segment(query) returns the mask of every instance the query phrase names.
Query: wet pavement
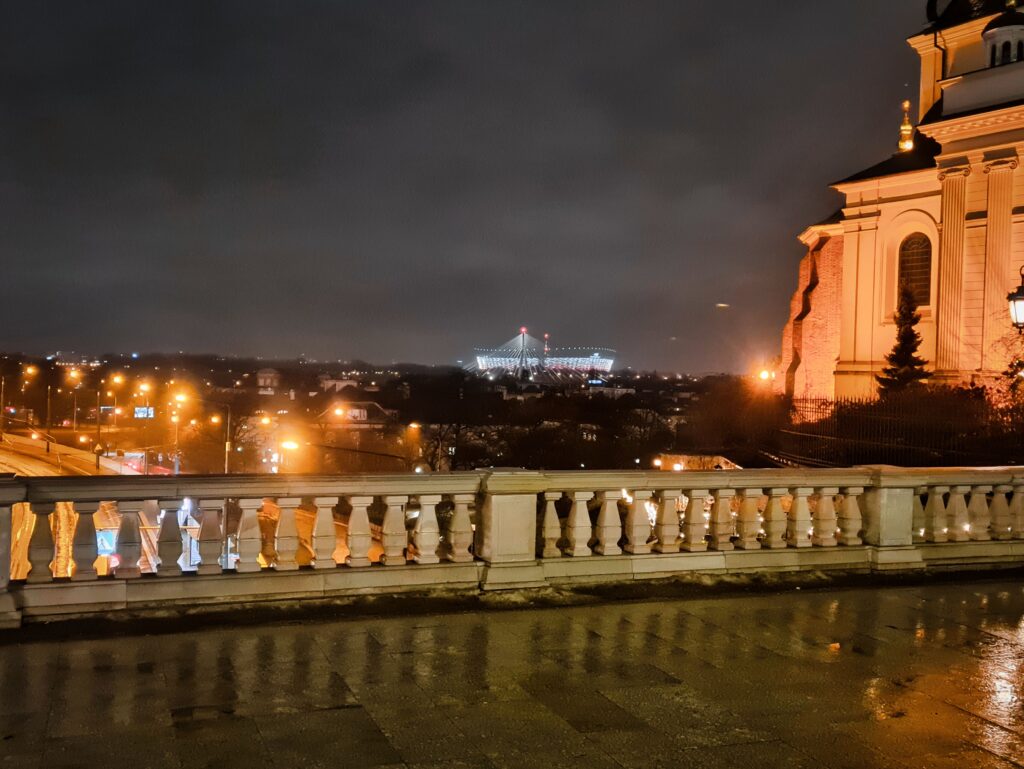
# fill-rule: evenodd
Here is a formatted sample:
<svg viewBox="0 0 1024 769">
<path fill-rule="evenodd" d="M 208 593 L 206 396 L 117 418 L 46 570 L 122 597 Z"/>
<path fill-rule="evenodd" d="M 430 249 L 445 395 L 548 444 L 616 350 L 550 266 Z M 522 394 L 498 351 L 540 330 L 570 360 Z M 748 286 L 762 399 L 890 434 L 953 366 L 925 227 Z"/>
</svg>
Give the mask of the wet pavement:
<svg viewBox="0 0 1024 769">
<path fill-rule="evenodd" d="M 174 634 L 0 645 L 0 767 L 467 767 L 637 767 L 822 767 L 858 769 L 869 767 L 1024 767 L 1024 584 L 988 581 L 979 583 L 768 594 L 540 610 L 359 619 L 191 631 Z"/>
</svg>

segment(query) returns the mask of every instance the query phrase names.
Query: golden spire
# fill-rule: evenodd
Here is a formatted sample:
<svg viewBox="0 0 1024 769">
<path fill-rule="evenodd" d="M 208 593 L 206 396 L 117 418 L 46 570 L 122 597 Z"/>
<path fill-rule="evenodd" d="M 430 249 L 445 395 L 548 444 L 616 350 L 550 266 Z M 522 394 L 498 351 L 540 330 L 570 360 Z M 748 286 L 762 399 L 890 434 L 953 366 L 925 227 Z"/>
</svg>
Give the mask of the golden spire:
<svg viewBox="0 0 1024 769">
<path fill-rule="evenodd" d="M 900 152 L 908 152 L 913 150 L 915 145 L 913 136 L 914 132 L 914 127 L 910 118 L 911 101 L 905 100 L 902 105 L 904 111 L 904 115 L 900 130 L 900 135 L 899 148 Z M 1008 0 L 1012 2 L 1016 0 Z"/>
</svg>

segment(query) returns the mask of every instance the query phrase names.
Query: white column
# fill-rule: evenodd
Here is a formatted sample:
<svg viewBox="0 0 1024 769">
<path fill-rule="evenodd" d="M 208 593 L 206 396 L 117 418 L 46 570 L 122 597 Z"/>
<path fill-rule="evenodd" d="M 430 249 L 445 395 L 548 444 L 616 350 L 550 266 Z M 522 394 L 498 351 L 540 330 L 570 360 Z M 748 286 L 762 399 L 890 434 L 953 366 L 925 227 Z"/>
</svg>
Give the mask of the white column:
<svg viewBox="0 0 1024 769">
<path fill-rule="evenodd" d="M 629 506 L 625 524 L 625 533 L 626 541 L 624 549 L 628 554 L 647 554 L 651 552 L 650 540 L 652 528 L 648 506 L 651 502 L 653 491 L 640 490 L 632 492 L 632 501 Z"/>
<path fill-rule="evenodd" d="M 317 569 L 334 569 L 338 565 L 333 558 L 337 545 L 337 539 L 334 518 L 334 509 L 338 502 L 338 497 L 318 497 L 313 500 L 317 509 L 312 536 L 312 544 L 314 552 L 314 559 L 313 566 Z M 369 526 L 367 521 L 366 535 L 369 543 Z"/>
<path fill-rule="evenodd" d="M 565 537 L 566 542 L 565 555 L 576 557 L 592 556 L 592 552 L 588 544 L 591 537 L 592 527 L 588 509 L 588 503 L 595 495 L 591 492 L 577 492 L 569 494 L 572 501 L 569 514 L 566 522 Z"/>
<path fill-rule="evenodd" d="M 559 558 L 562 554 L 558 547 L 562 532 L 560 520 L 557 513 L 556 504 L 562 497 L 562 492 L 543 492 L 543 507 L 538 528 L 537 554 L 541 558 Z"/>
<path fill-rule="evenodd" d="M 837 536 L 838 521 L 835 508 L 835 497 L 839 492 L 838 487 L 820 487 L 815 490 L 817 497 L 817 503 L 815 513 L 813 517 L 813 526 L 812 545 L 822 547 L 835 547 L 838 543 Z"/>
<path fill-rule="evenodd" d="M 382 533 L 382 545 L 383 549 L 382 562 L 385 566 L 405 565 L 407 562 L 406 551 L 408 547 L 408 534 L 405 522 L 405 506 L 408 501 L 408 496 L 385 496 L 384 501 L 386 508 L 383 520 Z"/>
<path fill-rule="evenodd" d="M 812 493 L 812 489 L 804 487 L 794 487 L 789 490 L 793 498 L 788 518 L 786 534 L 786 539 L 788 547 L 803 548 L 810 547 L 812 543 L 810 538 L 811 520 L 808 500 L 808 496 Z"/>
<path fill-rule="evenodd" d="M 762 489 L 742 489 L 737 492 L 739 496 L 739 512 L 736 523 L 737 531 L 737 537 L 736 548 L 743 550 L 756 550 L 762 548 L 758 536 L 761 528 L 760 515 L 758 507 L 762 493 Z"/>
<path fill-rule="evenodd" d="M 470 512 L 470 507 L 476 502 L 475 494 L 455 494 L 453 498 L 454 507 L 446 536 L 445 559 L 457 563 L 466 563 L 471 562 L 475 559 L 471 549 L 473 542 L 473 530 Z M 561 554 L 556 548 L 555 557 Z"/>
<path fill-rule="evenodd" d="M 0 628 L 14 628 L 20 626 L 21 619 L 20 610 L 16 607 L 13 596 L 9 592 L 11 562 L 12 526 L 12 506 L 8 504 L 0 505 Z"/>
<path fill-rule="evenodd" d="M 298 557 L 301 546 L 296 523 L 295 509 L 301 504 L 301 498 L 279 498 L 277 502 L 279 509 L 278 525 L 275 540 L 277 557 L 273 565 L 274 571 L 297 571 L 300 565 Z"/>
<path fill-rule="evenodd" d="M 767 549 L 783 549 L 787 547 L 785 536 L 787 528 L 787 517 L 782 504 L 782 498 L 787 495 L 788 490 L 784 488 L 768 488 L 764 490 L 768 500 L 763 515 L 763 529 L 765 533 L 762 542 L 762 546 Z"/>
<path fill-rule="evenodd" d="M 941 373 L 953 373 L 961 370 L 960 349 L 962 326 L 961 318 L 963 286 L 963 268 L 965 237 L 966 197 L 966 182 L 972 170 L 968 167 L 946 169 L 940 172 L 939 179 L 942 185 L 942 224 L 937 303 L 937 339 L 936 370 Z"/>
<path fill-rule="evenodd" d="M 435 564 L 440 562 L 440 530 L 436 513 L 436 507 L 442 500 L 442 495 L 419 495 L 420 511 L 413 531 L 410 552 L 415 563 L 424 564 Z"/>
<path fill-rule="evenodd" d="M 658 494 L 659 500 L 657 518 L 655 528 L 656 541 L 653 547 L 654 552 L 666 554 L 678 553 L 680 549 L 680 518 L 678 509 L 679 499 L 682 495 L 682 490 L 660 490 Z"/>
<path fill-rule="evenodd" d="M 1014 177 L 1019 161 L 1015 158 L 998 160 L 987 165 L 984 171 L 988 176 L 988 193 L 986 239 L 986 254 L 982 352 L 981 368 L 989 372 L 1000 373 L 1006 368 L 1005 351 L 999 343 L 1007 334 L 1007 309 L 1006 296 L 1016 276 L 1012 273 L 1011 264 L 1013 217 Z"/>
<path fill-rule="evenodd" d="M 863 519 L 859 504 L 859 496 L 865 492 L 863 487 L 846 487 L 841 490 L 843 497 L 839 518 L 839 544 L 845 546 L 858 546 L 862 544 Z"/>
<path fill-rule="evenodd" d="M 712 505 L 709 523 L 710 542 L 709 546 L 711 550 L 720 551 L 730 551 L 734 549 L 732 538 L 734 531 L 731 502 L 735 492 L 731 490 L 713 490 L 714 501 Z"/>
<path fill-rule="evenodd" d="M 969 520 L 965 496 L 970 490 L 970 486 L 954 486 L 950 488 L 948 505 L 946 511 L 946 524 L 948 541 L 959 542 L 968 541 L 970 537 L 969 528 Z"/>
<path fill-rule="evenodd" d="M 950 490 L 948 486 L 930 486 L 925 510 L 925 541 L 929 542 L 940 543 L 949 541 L 946 511 L 943 495 Z"/>
<path fill-rule="evenodd" d="M 596 555 L 619 555 L 622 551 L 618 543 L 622 535 L 622 521 L 618 509 L 618 503 L 622 496 L 621 491 L 604 491 L 602 495 L 602 503 L 593 532 L 593 539 L 595 543 L 593 550 Z"/>
<path fill-rule="evenodd" d="M 1010 503 L 1010 518 L 1012 530 L 1011 534 L 1013 539 L 1024 539 L 1024 480 L 1015 477 L 1014 482 L 1014 488 Z"/>
<path fill-rule="evenodd" d="M 179 513 L 182 503 L 181 499 L 168 500 L 163 498 L 157 502 L 160 513 L 160 519 L 157 543 L 157 551 L 159 562 L 157 566 L 157 576 L 180 576 L 182 572 L 179 561 L 183 553 L 183 539 L 182 532 L 179 522 Z"/>
<path fill-rule="evenodd" d="M 367 567 L 371 565 L 369 554 L 373 542 L 371 532 L 368 510 L 373 503 L 373 496 L 357 496 L 348 499 L 351 509 L 347 530 L 347 545 L 349 553 L 345 560 L 346 565 L 354 568 Z"/>
<path fill-rule="evenodd" d="M 988 541 L 992 539 L 991 532 L 992 520 L 987 495 L 993 491 L 993 486 L 974 486 L 971 491 L 967 509 L 970 528 L 969 533 L 969 539 L 973 541 Z"/>
<path fill-rule="evenodd" d="M 708 549 L 705 537 L 707 533 L 707 522 L 705 518 L 705 506 L 706 500 L 710 493 L 709 489 L 688 489 L 686 493 L 688 500 L 682 528 L 683 532 L 683 538 L 682 549 L 688 552 L 704 552 Z"/>
<path fill-rule="evenodd" d="M 223 546 L 223 532 L 221 522 L 221 515 L 225 503 L 223 499 L 197 501 L 201 516 L 198 540 L 198 546 L 200 561 L 197 571 L 199 576 L 221 574 L 222 570 L 220 559 Z"/>
<path fill-rule="evenodd" d="M 55 548 L 50 518 L 55 508 L 54 503 L 31 503 L 31 512 L 36 515 L 35 522 L 28 548 L 28 558 L 31 568 L 25 580 L 29 583 L 51 582 L 53 578 L 52 563 L 55 557 Z"/>
<path fill-rule="evenodd" d="M 990 509 L 993 538 L 1002 541 L 1012 539 L 1012 524 L 1010 508 L 1007 495 L 1013 491 L 1013 485 L 999 485 L 994 487 L 994 495 Z"/>
<path fill-rule="evenodd" d="M 78 517 L 72 544 L 72 555 L 75 565 L 71 580 L 76 581 L 87 581 L 96 579 L 95 561 L 97 560 L 97 537 L 94 519 L 95 509 L 92 502 L 75 506 Z"/>
<path fill-rule="evenodd" d="M 912 512 L 913 542 L 924 542 L 926 529 L 927 529 L 925 509 L 921 499 L 922 496 L 928 493 L 928 488 L 923 486 L 914 489 L 912 503 Z"/>
<path fill-rule="evenodd" d="M 118 501 L 117 506 L 120 517 L 116 543 L 116 552 L 118 560 L 118 564 L 114 570 L 114 576 L 118 579 L 133 579 L 141 577 L 140 561 L 142 557 L 142 543 L 139 522 L 139 514 L 143 505 L 143 501 Z"/>
<path fill-rule="evenodd" d="M 259 559 L 263 548 L 261 531 L 259 523 L 258 512 L 263 504 L 263 498 L 244 498 L 237 500 L 241 511 L 238 533 L 237 550 L 238 558 L 235 564 L 235 570 L 239 573 L 254 573 L 262 571 Z"/>
</svg>

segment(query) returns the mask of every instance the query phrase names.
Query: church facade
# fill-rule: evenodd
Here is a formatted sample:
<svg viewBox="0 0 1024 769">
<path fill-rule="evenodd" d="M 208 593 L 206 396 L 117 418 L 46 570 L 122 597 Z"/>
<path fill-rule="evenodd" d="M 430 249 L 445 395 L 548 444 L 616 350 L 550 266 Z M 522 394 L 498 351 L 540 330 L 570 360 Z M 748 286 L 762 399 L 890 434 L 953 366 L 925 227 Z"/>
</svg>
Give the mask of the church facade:
<svg viewBox="0 0 1024 769">
<path fill-rule="evenodd" d="M 806 248 L 785 329 L 776 387 L 795 397 L 869 397 L 876 392 L 875 379 L 895 341 L 894 314 L 900 282 L 908 283 L 920 307 L 921 355 L 930 362 L 933 382 L 952 384 L 990 381 L 1005 370 L 1020 342 L 1009 321 L 1006 296 L 1017 287 L 1024 258 L 1024 131 L 1024 15 L 1013 0 L 932 0 L 928 4 L 929 27 L 908 41 L 921 58 L 921 85 L 916 128 L 907 102 L 897 154 L 832 186 L 845 199 L 836 215 L 805 230 L 799 238 Z"/>
</svg>

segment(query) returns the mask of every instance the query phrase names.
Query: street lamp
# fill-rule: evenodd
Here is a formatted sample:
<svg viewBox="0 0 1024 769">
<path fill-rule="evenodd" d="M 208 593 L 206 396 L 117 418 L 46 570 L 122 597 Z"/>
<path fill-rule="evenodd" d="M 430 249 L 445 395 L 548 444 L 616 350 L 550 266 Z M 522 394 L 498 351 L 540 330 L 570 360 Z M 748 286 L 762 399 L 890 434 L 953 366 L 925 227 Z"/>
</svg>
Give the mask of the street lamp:
<svg viewBox="0 0 1024 769">
<path fill-rule="evenodd" d="M 1012 325 L 1017 329 L 1020 334 L 1024 334 L 1024 266 L 1021 269 L 1021 285 L 1013 292 L 1008 295 L 1007 299 L 1009 303 L 1009 307 Z"/>
<path fill-rule="evenodd" d="M 221 407 L 226 410 L 225 431 L 224 474 L 229 474 L 231 447 L 231 434 L 232 412 L 230 404 L 206 400 L 199 398 L 191 398 L 198 402 Z M 190 399 L 185 393 L 177 393 L 174 398 L 178 404 L 183 404 Z M 212 424 L 216 425 L 221 423 L 222 419 L 220 415 L 213 415 L 210 420 Z"/>
<path fill-rule="evenodd" d="M 299 445 L 296 441 L 290 440 L 285 440 L 280 445 L 281 450 L 280 455 L 280 468 L 282 472 L 285 467 L 285 462 L 286 452 L 291 451 L 295 451 L 299 449 Z"/>
</svg>

